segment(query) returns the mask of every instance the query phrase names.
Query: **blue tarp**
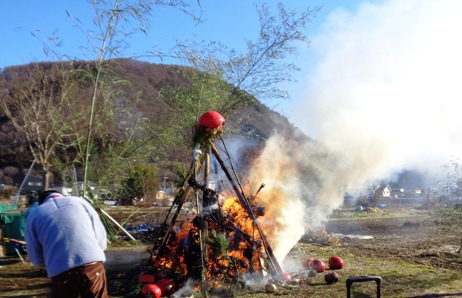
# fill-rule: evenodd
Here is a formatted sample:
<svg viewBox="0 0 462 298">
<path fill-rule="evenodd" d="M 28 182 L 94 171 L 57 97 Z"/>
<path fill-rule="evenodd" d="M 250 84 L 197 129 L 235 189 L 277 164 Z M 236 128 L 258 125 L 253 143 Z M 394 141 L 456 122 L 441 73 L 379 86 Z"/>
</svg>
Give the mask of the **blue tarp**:
<svg viewBox="0 0 462 298">
<path fill-rule="evenodd" d="M 10 238 L 23 241 L 24 240 L 25 222 L 25 218 L 23 214 L 20 210 L 8 210 L 0 213 L 0 225 L 2 229 L 3 237 L 6 238 Z M 10 243 L 6 242 L 5 245 L 7 255 L 16 254 L 14 247 L 14 243 Z"/>
<path fill-rule="evenodd" d="M 17 209 L 17 206 L 16 205 L 10 206 L 10 204 L 0 204 L 0 213 L 7 210 Z"/>
</svg>

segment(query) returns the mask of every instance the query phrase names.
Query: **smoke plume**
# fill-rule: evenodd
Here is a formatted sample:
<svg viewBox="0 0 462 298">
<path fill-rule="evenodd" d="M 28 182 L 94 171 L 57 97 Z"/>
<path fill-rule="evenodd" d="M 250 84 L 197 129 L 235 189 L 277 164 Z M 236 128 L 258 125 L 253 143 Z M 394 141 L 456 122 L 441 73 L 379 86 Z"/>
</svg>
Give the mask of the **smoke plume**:
<svg viewBox="0 0 462 298">
<path fill-rule="evenodd" d="M 312 38 L 312 48 L 315 64 L 305 82 L 307 88 L 305 93 L 294 101 L 294 112 L 288 117 L 302 130 L 316 141 L 299 144 L 277 133 L 269 140 L 257 163 L 252 169 L 250 181 L 263 181 L 267 184 L 258 199 L 267 207 L 266 217 L 275 221 L 261 223 L 271 225 L 272 246 L 278 259 L 282 260 L 303 234 L 306 227 L 319 225 L 336 208 L 343 204 L 343 189 L 362 187 L 377 179 L 384 179 L 403 169 L 413 169 L 429 174 L 438 174 L 442 165 L 462 151 L 462 118 L 459 114 L 462 109 L 462 70 L 462 43 L 458 37 L 462 22 L 459 14 L 462 9 L 462 1 L 389 0 L 373 4 L 365 2 L 354 11 L 338 10 L 330 15 L 318 34 Z"/>
</svg>

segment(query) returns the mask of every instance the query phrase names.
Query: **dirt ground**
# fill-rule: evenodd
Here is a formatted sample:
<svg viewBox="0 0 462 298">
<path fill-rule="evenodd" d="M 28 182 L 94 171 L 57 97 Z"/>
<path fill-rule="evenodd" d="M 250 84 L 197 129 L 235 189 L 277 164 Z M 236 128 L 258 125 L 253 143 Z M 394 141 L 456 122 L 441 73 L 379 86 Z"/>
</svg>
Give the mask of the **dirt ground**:
<svg viewBox="0 0 462 298">
<path fill-rule="evenodd" d="M 380 273 L 395 277 L 386 277 L 382 282 L 382 297 L 407 297 L 420 298 L 443 297 L 462 297 L 462 289 L 452 283 L 451 279 L 461 279 L 462 267 L 462 257 L 457 251 L 460 245 L 460 235 L 442 230 L 437 218 L 431 218 L 426 210 L 392 210 L 394 214 L 401 211 L 401 215 L 362 219 L 346 219 L 330 220 L 325 227 L 324 239 L 309 234 L 301 240 L 285 259 L 282 266 L 292 273 L 293 281 L 289 284 L 278 285 L 280 289 L 271 294 L 254 287 L 238 293 L 228 294 L 212 293 L 210 297 L 270 297 L 274 296 L 297 297 L 346 297 L 346 289 L 345 282 L 348 277 Z M 22 263 L 20 259 L 14 256 L 8 256 L 0 258 L 0 297 L 49 297 L 49 280 L 37 269 L 28 263 Z M 105 265 L 107 271 L 109 291 L 112 297 L 134 297 L 133 289 L 126 285 L 127 279 L 135 277 L 136 267 L 149 258 L 149 244 L 132 247 L 112 247 L 107 250 L 107 261 Z M 317 257 L 327 259 L 330 254 L 341 254 L 346 262 L 345 268 L 339 271 L 341 278 L 336 285 L 326 285 L 322 274 L 318 274 L 314 282 L 307 282 L 301 276 L 303 260 L 309 257 Z M 414 265 L 420 272 L 449 275 L 449 281 L 436 286 L 422 285 L 413 287 L 413 283 L 417 284 L 419 280 L 427 280 L 427 276 L 404 277 L 399 275 L 400 267 L 395 268 L 396 273 L 383 270 L 377 267 L 377 260 L 378 258 L 384 267 L 384 263 Z M 374 284 L 363 287 L 368 294 L 353 293 L 352 297 L 375 297 L 376 289 Z M 200 297 L 200 293 L 193 293 L 193 297 Z M 401 279 L 408 279 L 409 286 Z M 139 221 L 143 217 L 137 217 Z"/>
<path fill-rule="evenodd" d="M 326 226 L 327 232 L 335 234 L 372 236 L 371 239 L 362 240 L 358 238 L 348 238 L 348 236 L 341 238 L 343 245 L 348 247 L 351 252 L 356 254 L 360 254 L 364 257 L 371 256 L 380 256 L 387 259 L 396 258 L 402 259 L 417 264 L 422 264 L 439 268 L 454 269 L 462 272 L 462 258 L 460 254 L 456 253 L 460 246 L 461 242 L 461 235 L 444 230 L 438 223 L 438 219 L 430 218 L 425 212 L 421 212 L 410 217 L 407 216 L 382 219 L 373 219 L 357 222 L 349 220 L 330 221 Z"/>
</svg>

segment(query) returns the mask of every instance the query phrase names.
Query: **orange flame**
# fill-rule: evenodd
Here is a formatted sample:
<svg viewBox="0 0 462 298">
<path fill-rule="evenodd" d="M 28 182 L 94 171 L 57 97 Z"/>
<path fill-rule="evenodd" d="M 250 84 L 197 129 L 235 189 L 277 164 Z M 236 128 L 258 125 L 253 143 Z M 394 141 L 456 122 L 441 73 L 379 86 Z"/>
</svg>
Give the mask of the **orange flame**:
<svg viewBox="0 0 462 298">
<path fill-rule="evenodd" d="M 240 202 L 237 197 L 229 197 L 223 203 L 222 210 L 226 214 L 224 222 L 219 223 L 209 222 L 208 230 L 215 230 L 219 233 L 223 233 L 228 241 L 228 247 L 225 255 L 217 254 L 212 249 L 206 248 L 206 263 L 205 265 L 208 283 L 215 287 L 220 287 L 227 283 L 234 283 L 238 281 L 240 275 L 245 273 L 260 274 L 263 269 L 261 262 L 263 252 L 261 238 L 256 229 L 254 222 Z M 191 258 L 198 258 L 200 250 L 199 228 L 195 226 L 192 221 L 185 221 L 181 224 L 181 228 L 172 233 L 167 243 L 165 251 L 162 256 L 153 260 L 154 268 L 170 268 L 182 277 L 187 277 L 192 274 L 191 270 L 199 270 L 196 264 L 191 266 Z"/>
</svg>

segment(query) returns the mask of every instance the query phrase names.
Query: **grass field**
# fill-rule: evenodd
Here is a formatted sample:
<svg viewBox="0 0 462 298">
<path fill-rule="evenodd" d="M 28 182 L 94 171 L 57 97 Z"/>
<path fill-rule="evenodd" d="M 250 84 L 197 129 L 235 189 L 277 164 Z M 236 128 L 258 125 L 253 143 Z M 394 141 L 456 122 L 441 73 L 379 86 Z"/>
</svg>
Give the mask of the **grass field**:
<svg viewBox="0 0 462 298">
<path fill-rule="evenodd" d="M 232 289 L 219 289 L 208 292 L 208 297 L 347 297 L 346 280 L 351 277 L 370 275 L 381 277 L 381 297 L 412 297 L 416 298 L 445 297 L 462 297 L 462 256 L 456 252 L 460 244 L 460 234 L 448 231 L 438 218 L 434 217 L 424 210 L 404 209 L 385 209 L 380 212 L 356 214 L 350 210 L 339 211 L 333 214 L 323 229 L 311 231 L 295 246 L 281 264 L 292 277 L 291 281 L 272 281 L 276 286 L 276 290 L 272 293 L 265 292 L 264 281 L 256 280 L 243 287 L 238 285 Z M 0 260 L 0 297 L 48 297 L 49 280 L 30 264 L 22 262 L 13 256 L 9 256 Z M 140 246 L 112 247 L 107 252 L 113 257 L 119 254 L 121 260 L 127 260 L 126 256 L 133 256 L 132 262 L 106 264 L 108 274 L 111 297 L 125 297 L 136 288 L 136 283 L 129 284 L 122 277 L 146 257 L 146 245 Z M 324 275 L 332 271 L 328 269 L 310 279 L 306 277 L 306 270 L 302 265 L 305 258 L 319 258 L 327 264 L 329 257 L 334 255 L 340 256 L 345 261 L 345 268 L 336 271 L 340 277 L 337 283 L 327 284 L 324 279 Z M 351 297 L 376 297 L 376 282 L 353 283 L 351 290 Z M 152 210 L 146 209 L 135 217 L 139 219 L 150 214 Z M 120 218 L 122 211 L 112 208 L 107 211 Z M 201 297 L 201 292 L 194 292 L 193 297 Z"/>
</svg>

